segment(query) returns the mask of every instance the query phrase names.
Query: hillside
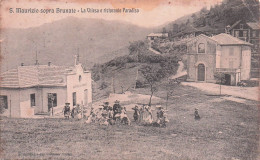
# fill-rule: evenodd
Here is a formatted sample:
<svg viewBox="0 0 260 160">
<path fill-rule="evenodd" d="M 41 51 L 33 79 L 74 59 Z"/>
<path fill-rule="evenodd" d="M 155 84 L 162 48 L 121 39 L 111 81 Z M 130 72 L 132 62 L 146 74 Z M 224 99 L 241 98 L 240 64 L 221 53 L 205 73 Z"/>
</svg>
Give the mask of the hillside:
<svg viewBox="0 0 260 160">
<path fill-rule="evenodd" d="M 205 32 L 209 34 L 215 34 L 222 33 L 227 25 L 231 25 L 235 23 L 235 22 L 239 20 L 243 20 L 247 22 L 254 21 L 259 21 L 259 1 L 255 0 L 223 0 L 223 3 L 213 6 L 209 9 L 203 8 L 198 12 L 188 15 L 182 17 L 164 26 L 161 30 L 165 30 L 169 33 L 170 37 L 173 37 L 180 34 L 184 34 L 191 31 L 191 30 L 195 30 Z"/>
<path fill-rule="evenodd" d="M 121 55 L 127 55 L 128 53 L 127 47 L 131 41 L 140 40 L 144 39 L 146 35 L 153 31 L 152 29 L 144 28 L 123 22 L 115 21 L 109 21 L 98 19 L 82 19 L 71 17 L 43 25 L 38 27 L 23 29 L 2 29 L 1 39 L 5 40 L 1 44 L 1 55 L 4 59 L 1 65 L 1 70 L 4 70 L 17 67 L 20 63 L 24 63 L 26 65 L 30 65 L 35 63 L 36 55 L 37 50 L 38 59 L 40 64 L 46 64 L 50 61 L 57 65 L 73 65 L 73 56 L 79 52 L 80 57 L 80 61 L 86 65 L 89 69 L 94 63 L 103 63 Z"/>
</svg>

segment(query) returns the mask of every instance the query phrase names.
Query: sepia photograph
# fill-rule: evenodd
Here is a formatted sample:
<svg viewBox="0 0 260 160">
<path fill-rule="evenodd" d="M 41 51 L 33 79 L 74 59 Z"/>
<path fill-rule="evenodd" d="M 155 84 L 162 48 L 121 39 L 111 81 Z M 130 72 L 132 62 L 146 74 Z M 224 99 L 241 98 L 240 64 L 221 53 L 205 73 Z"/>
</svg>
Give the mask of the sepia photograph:
<svg viewBox="0 0 260 160">
<path fill-rule="evenodd" d="M 260 67 L 259 38 L 260 34 L 259 11 L 259 0 L 114 0 L 0 0 L 0 159 L 6 160 L 19 159 L 55 159 L 121 160 L 260 160 L 260 142 L 259 71 Z"/>
</svg>

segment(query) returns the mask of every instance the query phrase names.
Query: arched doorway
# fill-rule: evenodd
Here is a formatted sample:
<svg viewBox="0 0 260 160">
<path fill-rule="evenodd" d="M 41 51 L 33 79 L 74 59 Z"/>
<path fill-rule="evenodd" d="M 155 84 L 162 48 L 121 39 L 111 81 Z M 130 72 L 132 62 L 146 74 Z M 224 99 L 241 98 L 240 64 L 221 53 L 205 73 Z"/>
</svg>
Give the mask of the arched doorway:
<svg viewBox="0 0 260 160">
<path fill-rule="evenodd" d="M 198 81 L 205 81 L 205 65 L 203 64 L 199 64 L 198 67 L 198 78 L 197 76 Z"/>
</svg>

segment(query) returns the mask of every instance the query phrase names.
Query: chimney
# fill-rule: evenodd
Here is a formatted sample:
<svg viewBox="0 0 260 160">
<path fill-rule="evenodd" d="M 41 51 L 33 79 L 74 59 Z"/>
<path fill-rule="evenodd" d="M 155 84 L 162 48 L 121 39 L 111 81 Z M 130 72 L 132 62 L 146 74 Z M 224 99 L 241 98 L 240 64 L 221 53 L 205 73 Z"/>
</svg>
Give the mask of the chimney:
<svg viewBox="0 0 260 160">
<path fill-rule="evenodd" d="M 24 66 L 24 63 L 21 63 L 21 66 Z"/>
<path fill-rule="evenodd" d="M 48 66 L 52 65 L 51 64 L 51 62 L 48 62 Z"/>
</svg>

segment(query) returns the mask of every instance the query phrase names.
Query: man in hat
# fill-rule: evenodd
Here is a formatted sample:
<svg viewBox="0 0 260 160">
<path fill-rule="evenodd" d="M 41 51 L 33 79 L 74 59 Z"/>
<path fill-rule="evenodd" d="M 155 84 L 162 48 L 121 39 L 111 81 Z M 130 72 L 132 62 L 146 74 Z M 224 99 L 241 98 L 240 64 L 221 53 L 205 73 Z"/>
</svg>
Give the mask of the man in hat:
<svg viewBox="0 0 260 160">
<path fill-rule="evenodd" d="M 69 119 L 70 111 L 70 105 L 69 107 L 70 103 L 68 102 L 66 102 L 63 110 L 65 119 Z"/>
<path fill-rule="evenodd" d="M 121 103 L 117 100 L 116 100 L 114 105 L 113 106 L 113 113 L 114 111 L 113 119 L 117 119 L 115 117 L 117 114 L 121 114 L 122 108 L 120 104 L 118 103 Z"/>
</svg>

